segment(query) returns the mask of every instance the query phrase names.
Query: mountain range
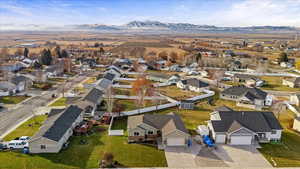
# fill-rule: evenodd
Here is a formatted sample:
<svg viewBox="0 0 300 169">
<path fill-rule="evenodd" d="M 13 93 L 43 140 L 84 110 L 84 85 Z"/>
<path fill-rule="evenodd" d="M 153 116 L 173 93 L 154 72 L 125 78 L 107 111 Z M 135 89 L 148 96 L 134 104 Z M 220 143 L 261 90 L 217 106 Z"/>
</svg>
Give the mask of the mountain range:
<svg viewBox="0 0 300 169">
<path fill-rule="evenodd" d="M 86 31 L 109 32 L 130 32 L 135 33 L 133 32 L 140 33 L 190 33 L 213 32 L 229 32 L 252 33 L 285 33 L 292 32 L 294 33 L 300 31 L 300 28 L 287 26 L 262 26 L 240 27 L 219 27 L 211 25 L 199 25 L 187 23 L 165 23 L 157 21 L 133 21 L 123 25 L 115 25 L 93 24 L 89 24 L 67 25 L 63 26 L 49 27 L 42 25 L 26 25 L 18 26 L 6 24 L 4 25 L 0 25 L 2 31 L 17 30 L 24 30 L 28 31 L 32 30 L 51 31 Z"/>
</svg>

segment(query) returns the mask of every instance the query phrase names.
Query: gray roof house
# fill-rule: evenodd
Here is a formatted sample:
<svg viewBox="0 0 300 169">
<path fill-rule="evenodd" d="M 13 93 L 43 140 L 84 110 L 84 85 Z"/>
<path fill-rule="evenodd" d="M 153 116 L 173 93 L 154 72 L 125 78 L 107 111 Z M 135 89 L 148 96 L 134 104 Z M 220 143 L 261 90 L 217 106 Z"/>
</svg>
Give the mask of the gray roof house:
<svg viewBox="0 0 300 169">
<path fill-rule="evenodd" d="M 5 81 L 1 81 L 0 84 L 0 96 L 7 96 L 15 94 L 17 92 L 17 88 L 16 85 L 10 82 Z"/>
<path fill-rule="evenodd" d="M 282 84 L 289 87 L 294 88 L 299 88 L 300 86 L 300 77 L 294 77 L 292 78 L 285 78 L 282 80 Z"/>
<path fill-rule="evenodd" d="M 11 80 L 11 82 L 15 84 L 17 88 L 17 91 L 23 91 L 32 86 L 33 84 L 33 83 L 32 79 L 22 75 L 16 75 L 18 76 L 14 76 Z"/>
<path fill-rule="evenodd" d="M 200 80 L 195 78 L 191 78 L 191 79 L 182 80 L 178 82 L 177 81 L 177 86 L 178 88 L 185 89 L 197 92 L 201 92 L 206 89 L 209 89 L 209 84 Z"/>
<path fill-rule="evenodd" d="M 114 78 L 117 77 L 115 74 L 108 72 L 107 72 L 99 82 L 97 85 L 97 87 L 98 87 L 102 90 L 104 91 L 108 89 L 113 83 Z"/>
<path fill-rule="evenodd" d="M 247 87 L 243 85 L 239 85 L 241 86 L 233 86 L 222 91 L 220 97 L 222 99 L 236 101 L 238 106 L 246 107 L 256 109 L 262 109 L 264 106 L 269 105 L 269 102 L 272 102 L 271 98 L 267 97 L 268 94 L 260 89 L 259 89 L 255 87 Z"/>
<path fill-rule="evenodd" d="M 180 80 L 180 76 L 178 74 L 172 75 L 165 74 L 161 73 L 152 73 L 148 75 L 147 74 L 147 79 L 154 81 L 160 82 L 163 83 L 175 84 Z"/>
<path fill-rule="evenodd" d="M 212 138 L 214 139 L 216 143 L 225 143 L 233 145 L 247 145 L 254 144 L 257 142 L 264 142 L 277 141 L 281 139 L 281 134 L 283 129 L 277 119 L 272 112 L 250 111 L 221 111 L 217 112 L 212 112 L 208 126 L 212 134 Z"/>
<path fill-rule="evenodd" d="M 103 94 L 104 96 L 104 92 L 101 90 L 97 88 L 92 88 L 83 99 L 81 103 L 83 107 L 81 107 L 85 110 L 84 113 L 85 116 L 90 117 L 101 118 L 103 114 L 104 113 L 100 113 L 100 106 L 102 102 L 104 99 Z M 85 102 L 87 103 L 82 103 Z"/>
<path fill-rule="evenodd" d="M 47 119 L 42 126 L 39 131 L 39 132 L 34 135 L 29 141 L 29 149 L 30 153 L 58 153 L 69 138 L 73 134 L 73 130 L 83 119 L 82 109 L 75 105 L 71 105 L 65 109 L 58 109 L 52 110 L 49 114 Z"/>
<path fill-rule="evenodd" d="M 128 117 L 128 121 L 127 125 L 128 131 L 128 142 L 140 142 L 153 141 L 157 141 L 159 146 L 163 147 L 170 146 L 186 146 L 190 137 L 189 133 L 185 127 L 183 122 L 179 116 L 173 113 L 165 115 L 156 115 L 148 114 L 133 116 Z"/>
<path fill-rule="evenodd" d="M 255 76 L 246 74 L 234 74 L 233 79 L 234 82 L 243 82 L 246 84 L 244 85 L 251 86 L 260 87 L 264 85 L 265 82 L 259 78 Z"/>
</svg>

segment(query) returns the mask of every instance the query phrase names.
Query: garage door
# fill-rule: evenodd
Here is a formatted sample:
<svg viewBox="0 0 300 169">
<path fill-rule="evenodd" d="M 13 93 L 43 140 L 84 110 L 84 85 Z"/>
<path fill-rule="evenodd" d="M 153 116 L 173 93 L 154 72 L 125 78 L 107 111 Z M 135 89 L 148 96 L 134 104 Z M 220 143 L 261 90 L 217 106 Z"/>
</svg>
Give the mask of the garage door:
<svg viewBox="0 0 300 169">
<path fill-rule="evenodd" d="M 168 138 L 167 141 L 167 145 L 170 146 L 180 146 L 185 145 L 185 139 L 183 138 Z"/>
<path fill-rule="evenodd" d="M 252 140 L 252 136 L 231 136 L 231 139 L 230 144 L 233 145 L 251 145 Z"/>
</svg>

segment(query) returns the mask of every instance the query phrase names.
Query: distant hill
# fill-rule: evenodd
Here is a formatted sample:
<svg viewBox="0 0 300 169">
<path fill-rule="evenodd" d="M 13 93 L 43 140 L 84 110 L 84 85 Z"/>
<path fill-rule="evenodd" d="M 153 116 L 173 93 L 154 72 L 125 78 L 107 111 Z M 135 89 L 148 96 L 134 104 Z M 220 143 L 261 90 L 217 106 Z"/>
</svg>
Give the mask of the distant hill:
<svg viewBox="0 0 300 169">
<path fill-rule="evenodd" d="M 88 24 L 68 25 L 64 26 L 48 27 L 41 25 L 29 25 L 27 26 L 23 24 L 21 28 L 24 30 L 34 30 L 39 30 L 64 31 L 62 30 L 71 31 L 89 31 L 110 32 L 121 32 L 154 33 L 190 33 L 213 32 L 217 32 L 248 33 L 292 33 L 299 32 L 300 30 L 299 28 L 287 26 L 262 26 L 240 27 L 219 27 L 212 25 L 200 25 L 185 23 L 165 23 L 157 21 L 133 21 L 123 25 L 114 25 L 92 24 Z M 13 30 L 16 25 L 5 25 L 5 29 L 0 29 L 1 30 Z M 20 26 L 19 28 L 14 30 L 20 30 Z"/>
</svg>

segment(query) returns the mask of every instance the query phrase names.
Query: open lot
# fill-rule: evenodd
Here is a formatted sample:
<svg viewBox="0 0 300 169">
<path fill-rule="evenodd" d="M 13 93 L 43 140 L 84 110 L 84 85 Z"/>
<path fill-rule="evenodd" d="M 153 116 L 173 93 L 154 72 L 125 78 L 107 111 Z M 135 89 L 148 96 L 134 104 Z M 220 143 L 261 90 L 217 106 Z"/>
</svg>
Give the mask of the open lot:
<svg viewBox="0 0 300 169">
<path fill-rule="evenodd" d="M 164 151 L 159 150 L 155 147 L 138 144 L 127 144 L 127 137 L 121 136 L 108 136 L 107 133 L 106 128 L 98 129 L 100 128 L 94 128 L 94 134 L 87 136 L 81 136 L 71 137 L 69 148 L 57 154 L 42 154 L 28 155 L 17 152 L 0 152 L 0 161 L 5 161 L 5 163 L 0 163 L 0 168 L 16 169 L 14 168 L 23 169 L 29 168 L 34 169 L 58 169 L 56 168 L 65 169 L 69 169 L 98 168 L 100 159 L 101 160 L 105 151 L 114 154 L 114 160 L 118 161 L 123 167 L 166 167 L 167 165 L 165 158 Z M 86 140 L 88 144 L 81 144 L 80 140 Z"/>
<path fill-rule="evenodd" d="M 198 93 L 187 90 L 183 90 L 177 87 L 177 86 L 171 85 L 173 86 L 160 87 L 159 90 L 160 93 L 170 97 L 177 100 L 182 100 L 193 97 L 199 95 L 204 94 L 202 93 Z"/>
<path fill-rule="evenodd" d="M 264 76 L 262 76 L 261 79 L 266 81 L 267 84 L 261 88 L 264 90 L 268 90 L 281 91 L 288 91 L 293 92 L 300 91 L 300 89 L 298 88 L 291 88 L 287 86 L 282 85 L 282 81 L 283 77 Z"/>
</svg>

